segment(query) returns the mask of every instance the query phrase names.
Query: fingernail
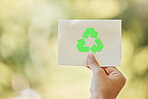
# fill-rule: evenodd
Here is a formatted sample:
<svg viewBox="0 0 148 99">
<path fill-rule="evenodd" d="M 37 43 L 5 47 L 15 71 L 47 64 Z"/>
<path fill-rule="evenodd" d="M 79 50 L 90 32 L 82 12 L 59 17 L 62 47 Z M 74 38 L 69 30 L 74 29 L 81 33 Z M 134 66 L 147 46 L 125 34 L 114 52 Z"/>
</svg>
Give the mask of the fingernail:
<svg viewBox="0 0 148 99">
<path fill-rule="evenodd" d="M 93 54 L 89 54 L 88 57 L 90 59 L 92 59 L 94 57 Z"/>
</svg>

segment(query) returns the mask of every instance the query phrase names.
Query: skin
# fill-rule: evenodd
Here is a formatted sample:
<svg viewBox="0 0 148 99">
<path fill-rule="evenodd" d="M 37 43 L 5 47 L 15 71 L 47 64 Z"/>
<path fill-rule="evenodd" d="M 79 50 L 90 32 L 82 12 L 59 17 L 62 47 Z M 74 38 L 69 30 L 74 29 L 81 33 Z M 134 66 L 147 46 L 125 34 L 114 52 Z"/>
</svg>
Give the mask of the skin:
<svg viewBox="0 0 148 99">
<path fill-rule="evenodd" d="M 93 54 L 89 54 L 87 58 L 87 65 L 88 65 L 87 67 L 92 70 L 93 74 L 92 79 L 90 93 L 91 91 L 91 95 L 90 99 L 116 99 L 117 96 L 121 90 L 124 86 L 126 82 L 126 78 L 123 75 L 117 68 L 112 66 L 108 67 L 100 67 L 100 66 L 95 57 Z"/>
</svg>

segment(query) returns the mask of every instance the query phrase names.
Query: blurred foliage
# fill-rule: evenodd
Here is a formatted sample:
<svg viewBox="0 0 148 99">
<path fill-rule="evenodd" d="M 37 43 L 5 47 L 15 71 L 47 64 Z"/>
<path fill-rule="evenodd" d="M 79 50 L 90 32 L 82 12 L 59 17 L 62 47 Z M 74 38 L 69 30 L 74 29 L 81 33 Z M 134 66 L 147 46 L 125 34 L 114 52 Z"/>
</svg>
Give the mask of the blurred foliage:
<svg viewBox="0 0 148 99">
<path fill-rule="evenodd" d="M 30 87 L 37 91 L 44 99 L 88 99 L 90 96 L 89 92 L 91 76 L 91 72 L 87 69 L 83 67 L 75 67 L 57 66 L 57 35 L 58 29 L 57 20 L 60 19 L 122 19 L 122 54 L 121 67 L 117 68 L 125 75 L 127 79 L 127 83 L 119 95 L 117 99 L 148 99 L 148 32 L 148 12 L 145 10 L 148 9 L 148 0 L 0 0 L 0 99 L 12 99 L 16 96 L 18 96 L 20 91 L 26 88 Z"/>
</svg>

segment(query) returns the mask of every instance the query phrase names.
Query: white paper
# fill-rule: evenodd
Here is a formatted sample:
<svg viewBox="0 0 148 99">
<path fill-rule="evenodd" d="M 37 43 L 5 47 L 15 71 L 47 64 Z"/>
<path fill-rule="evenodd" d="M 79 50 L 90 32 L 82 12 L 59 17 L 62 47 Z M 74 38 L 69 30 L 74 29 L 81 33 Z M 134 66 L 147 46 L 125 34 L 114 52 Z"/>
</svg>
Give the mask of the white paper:
<svg viewBox="0 0 148 99">
<path fill-rule="evenodd" d="M 101 66 L 120 66 L 121 52 L 121 20 L 58 20 L 58 65 L 63 65 L 86 66 L 87 64 L 86 60 L 89 53 L 94 53 L 90 50 L 89 52 L 79 52 L 78 48 L 77 47 L 78 42 L 77 40 L 84 38 L 82 37 L 84 33 L 87 28 L 94 28 L 95 31 L 99 31 L 98 32 L 97 38 L 100 38 L 104 47 L 103 48 L 101 52 L 96 52 L 95 56 Z M 95 43 L 96 38 L 87 37 L 89 38 L 87 39 L 85 39 L 86 45 L 87 46 L 88 46 L 91 48 Z"/>
</svg>

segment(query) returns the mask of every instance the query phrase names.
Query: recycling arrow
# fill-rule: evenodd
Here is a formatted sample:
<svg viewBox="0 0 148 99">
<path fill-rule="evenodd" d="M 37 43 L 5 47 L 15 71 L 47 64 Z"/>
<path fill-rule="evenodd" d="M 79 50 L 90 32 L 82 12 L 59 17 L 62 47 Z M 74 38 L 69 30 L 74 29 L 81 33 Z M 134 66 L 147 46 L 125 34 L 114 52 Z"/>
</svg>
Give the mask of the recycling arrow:
<svg viewBox="0 0 148 99">
<path fill-rule="evenodd" d="M 84 37 L 82 39 L 78 40 L 77 39 L 78 43 L 77 46 L 76 46 L 79 52 L 89 52 L 89 46 L 86 46 L 85 39 L 86 39 L 90 36 L 89 35 L 91 36 L 89 37 L 96 38 L 95 43 L 97 43 L 93 45 L 90 49 L 95 55 L 97 51 L 98 52 L 101 52 L 104 46 L 101 41 L 100 38 L 97 38 L 98 32 L 97 30 L 97 32 L 93 29 L 95 28 L 86 28 L 86 29 L 82 37 Z"/>
<path fill-rule="evenodd" d="M 88 46 L 84 47 L 84 45 L 86 45 L 84 38 L 82 39 L 76 41 L 78 41 L 77 48 L 79 51 L 80 52 L 89 52 L 89 47 Z"/>
<path fill-rule="evenodd" d="M 96 53 L 97 52 L 101 52 L 103 47 L 104 47 L 104 46 L 101 41 L 100 38 L 97 38 L 95 41 L 97 45 L 96 47 L 95 43 L 90 49 L 93 53 L 94 52 L 95 55 Z"/>
<path fill-rule="evenodd" d="M 97 32 L 93 29 L 95 28 L 87 28 L 84 33 L 82 37 L 86 38 L 86 40 L 89 36 L 90 33 L 90 37 L 95 38 L 97 38 L 98 32 L 97 30 Z"/>
</svg>

